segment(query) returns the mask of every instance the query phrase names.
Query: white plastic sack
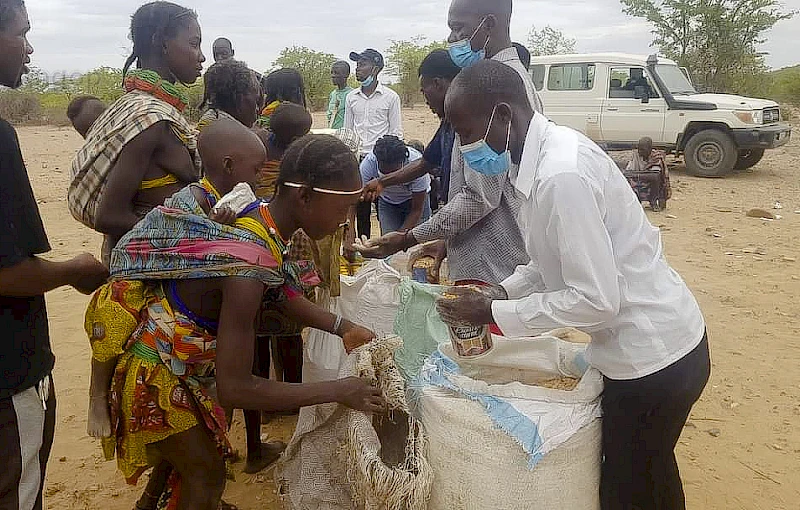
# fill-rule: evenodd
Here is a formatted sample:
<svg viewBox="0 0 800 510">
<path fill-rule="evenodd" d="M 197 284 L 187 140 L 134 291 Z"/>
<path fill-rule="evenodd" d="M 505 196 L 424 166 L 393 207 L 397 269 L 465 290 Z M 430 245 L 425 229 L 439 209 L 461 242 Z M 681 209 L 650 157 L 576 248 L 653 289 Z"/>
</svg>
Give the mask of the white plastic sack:
<svg viewBox="0 0 800 510">
<path fill-rule="evenodd" d="M 318 294 L 320 306 L 327 307 L 334 313 L 341 314 L 344 318 L 368 328 L 381 337 L 393 335 L 393 327 L 399 304 L 399 298 L 396 290 L 401 280 L 401 275 L 383 261 L 370 261 L 353 277 L 341 276 L 341 296 L 333 298 Z M 339 371 L 347 356 L 340 338 L 317 329 L 307 329 L 305 335 L 303 382 L 320 382 L 337 379 Z"/>
<path fill-rule="evenodd" d="M 456 359 L 451 346 L 443 344 L 422 369 L 416 409 L 428 438 L 427 457 L 435 474 L 429 510 L 512 508 L 595 510 L 599 508 L 599 490 L 601 454 L 600 396 L 602 392 L 602 377 L 595 369 L 587 368 L 582 353 L 586 347 L 565 342 L 552 337 L 512 340 L 495 336 L 495 348 L 484 357 L 469 361 L 459 360 L 454 373 L 451 366 L 443 370 L 441 364 Z M 535 386 L 537 382 L 561 376 L 573 377 L 581 375 L 581 381 L 573 391 L 561 391 Z"/>
</svg>

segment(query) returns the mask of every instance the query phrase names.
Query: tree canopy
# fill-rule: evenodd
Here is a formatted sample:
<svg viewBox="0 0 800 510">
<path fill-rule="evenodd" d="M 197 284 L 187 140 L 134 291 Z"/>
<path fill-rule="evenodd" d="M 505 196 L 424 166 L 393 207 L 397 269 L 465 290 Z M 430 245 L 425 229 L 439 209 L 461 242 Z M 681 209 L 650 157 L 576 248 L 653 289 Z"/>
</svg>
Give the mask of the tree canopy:
<svg viewBox="0 0 800 510">
<path fill-rule="evenodd" d="M 546 26 L 538 31 L 535 26 L 530 29 L 527 47 L 533 56 L 539 56 L 575 53 L 576 44 L 576 40 L 567 36 L 561 31 L 550 26 Z"/>
<path fill-rule="evenodd" d="M 395 76 L 398 80 L 394 88 L 399 94 L 404 105 L 409 106 L 422 101 L 420 90 L 418 73 L 421 63 L 429 53 L 437 49 L 447 48 L 446 42 L 440 41 L 427 43 L 423 37 L 416 37 L 408 40 L 393 41 L 387 52 L 387 71 Z"/>
<path fill-rule="evenodd" d="M 654 43 L 663 54 L 689 69 L 695 82 L 704 90 L 716 92 L 721 91 L 744 92 L 753 86 L 753 77 L 763 76 L 766 69 L 764 54 L 759 51 L 759 46 L 765 41 L 764 34 L 779 22 L 791 18 L 795 12 L 784 10 L 779 0 L 621 0 L 624 13 L 645 19 L 653 26 Z"/>
</svg>

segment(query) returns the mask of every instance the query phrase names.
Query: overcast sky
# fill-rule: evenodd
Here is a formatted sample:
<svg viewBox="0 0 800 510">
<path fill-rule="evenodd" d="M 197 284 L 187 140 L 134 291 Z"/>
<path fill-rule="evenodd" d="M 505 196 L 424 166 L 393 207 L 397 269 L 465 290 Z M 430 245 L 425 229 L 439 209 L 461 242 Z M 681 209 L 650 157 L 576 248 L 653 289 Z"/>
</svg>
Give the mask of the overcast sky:
<svg viewBox="0 0 800 510">
<path fill-rule="evenodd" d="M 204 39 L 203 47 L 210 64 L 212 42 L 216 37 L 225 36 L 233 41 L 237 57 L 258 70 L 269 69 L 281 49 L 287 46 L 299 45 L 345 57 L 352 50 L 362 50 L 371 46 L 383 52 L 393 40 L 406 39 L 420 35 L 436 41 L 447 37 L 447 10 L 450 0 L 187 0 L 181 3 L 199 12 Z M 143 1 L 133 0 L 26 0 L 33 28 L 29 38 L 36 49 L 32 63 L 50 73 L 85 71 L 100 66 L 121 67 L 131 47 L 127 38 L 130 16 Z M 581 52 L 620 51 L 645 54 L 651 51 L 649 45 L 652 39 L 647 23 L 622 14 L 618 0 L 516 0 L 511 37 L 524 43 L 531 26 L 550 25 L 577 39 L 577 49 Z M 799 16 L 780 24 L 768 34 L 768 42 L 762 49 L 768 53 L 767 62 L 771 67 L 777 68 L 800 63 L 798 48 L 800 21 Z M 785 8 L 800 10 L 800 0 L 784 0 Z"/>
</svg>

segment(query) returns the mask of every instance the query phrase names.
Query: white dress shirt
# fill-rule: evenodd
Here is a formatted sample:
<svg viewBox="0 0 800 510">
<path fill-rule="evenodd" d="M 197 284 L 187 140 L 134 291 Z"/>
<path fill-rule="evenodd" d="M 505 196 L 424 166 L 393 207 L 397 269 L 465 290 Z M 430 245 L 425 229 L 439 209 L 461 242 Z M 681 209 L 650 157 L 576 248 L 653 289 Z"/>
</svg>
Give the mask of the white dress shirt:
<svg viewBox="0 0 800 510">
<path fill-rule="evenodd" d="M 511 300 L 493 302 L 493 316 L 505 335 L 517 337 L 531 336 L 562 327 L 575 327 L 592 334 L 592 341 L 587 352 L 588 361 L 610 379 L 631 380 L 650 375 L 678 361 L 698 346 L 704 335 L 705 323 L 698 304 L 683 280 L 668 264 L 663 254 L 660 233 L 648 220 L 635 194 L 613 160 L 585 136 L 568 128 L 555 125 L 536 113 L 530 126 L 514 186 L 524 199 L 518 218 L 531 262 L 519 268 L 502 283 Z"/>
<path fill-rule="evenodd" d="M 344 127 L 355 131 L 361 139 L 361 155 L 369 154 L 373 149 L 377 140 L 386 135 L 394 135 L 401 139 L 403 138 L 400 97 L 397 93 L 382 84 L 378 84 L 377 88 L 371 96 L 367 96 L 360 87 L 349 93 L 346 99 L 345 120 Z"/>
</svg>

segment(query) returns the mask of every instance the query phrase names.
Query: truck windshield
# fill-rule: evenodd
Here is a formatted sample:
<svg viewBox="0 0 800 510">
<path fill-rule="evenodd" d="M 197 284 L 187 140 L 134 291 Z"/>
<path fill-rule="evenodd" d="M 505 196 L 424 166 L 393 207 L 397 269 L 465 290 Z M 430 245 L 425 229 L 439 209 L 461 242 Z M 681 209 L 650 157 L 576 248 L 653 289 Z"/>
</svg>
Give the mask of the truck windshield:
<svg viewBox="0 0 800 510">
<path fill-rule="evenodd" d="M 678 66 L 672 65 L 661 64 L 656 66 L 656 71 L 664 84 L 673 95 L 683 95 L 696 94 L 697 92 Z"/>
</svg>

